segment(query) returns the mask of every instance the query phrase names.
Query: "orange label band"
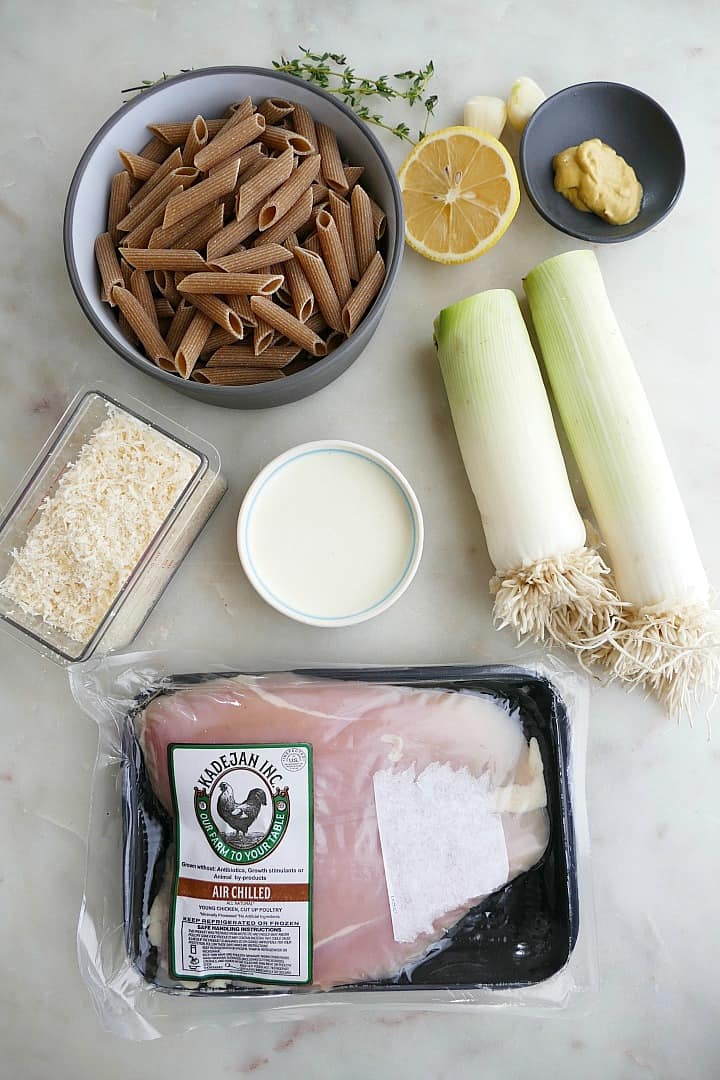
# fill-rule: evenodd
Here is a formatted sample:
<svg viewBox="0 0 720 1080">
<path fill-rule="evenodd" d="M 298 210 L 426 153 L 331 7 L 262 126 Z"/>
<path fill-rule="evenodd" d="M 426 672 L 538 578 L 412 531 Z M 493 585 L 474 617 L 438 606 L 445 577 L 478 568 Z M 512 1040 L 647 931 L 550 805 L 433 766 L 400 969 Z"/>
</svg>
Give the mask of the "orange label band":
<svg viewBox="0 0 720 1080">
<path fill-rule="evenodd" d="M 229 882 L 211 882 L 198 880 L 193 878 L 180 877 L 177 889 L 178 895 L 204 900 L 236 902 L 253 902 L 262 901 L 266 903 L 305 902 L 309 900 L 309 886 L 305 884 L 241 884 Z"/>
</svg>

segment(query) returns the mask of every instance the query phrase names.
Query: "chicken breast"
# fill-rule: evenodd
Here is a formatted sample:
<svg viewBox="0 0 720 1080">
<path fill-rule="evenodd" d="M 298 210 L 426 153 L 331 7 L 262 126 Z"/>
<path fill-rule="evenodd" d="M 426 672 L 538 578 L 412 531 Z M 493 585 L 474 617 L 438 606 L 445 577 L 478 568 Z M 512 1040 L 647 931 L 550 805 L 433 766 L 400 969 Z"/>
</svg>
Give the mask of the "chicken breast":
<svg viewBox="0 0 720 1080">
<path fill-rule="evenodd" d="M 549 831 L 542 766 L 536 743 L 526 743 L 520 722 L 495 700 L 480 694 L 297 677 L 292 674 L 222 679 L 157 697 L 137 719 L 136 726 L 153 788 L 168 811 L 172 813 L 167 761 L 168 744 L 311 743 L 314 779 L 313 986 L 324 988 L 393 976 L 418 958 L 483 897 L 469 896 L 434 919 L 432 930 L 407 943 L 395 940 L 375 804 L 374 777 L 379 772 L 401 773 L 413 766 L 417 776 L 432 765 L 446 765 L 487 779 L 489 795 L 501 817 L 507 851 L 508 881 L 537 862 L 547 846 Z"/>
</svg>

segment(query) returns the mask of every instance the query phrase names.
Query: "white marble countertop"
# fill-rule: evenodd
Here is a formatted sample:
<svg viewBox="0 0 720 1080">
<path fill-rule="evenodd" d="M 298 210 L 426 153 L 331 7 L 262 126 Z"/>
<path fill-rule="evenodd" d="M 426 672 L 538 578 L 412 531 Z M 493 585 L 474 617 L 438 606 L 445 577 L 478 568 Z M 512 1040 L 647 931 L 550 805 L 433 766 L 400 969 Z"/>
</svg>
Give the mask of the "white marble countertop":
<svg viewBox="0 0 720 1080">
<path fill-rule="evenodd" d="M 250 414 L 215 409 L 185 399 L 125 366 L 99 339 L 74 300 L 63 266 L 61 227 L 64 198 L 76 162 L 92 134 L 121 101 L 120 88 L 183 67 L 245 62 L 263 64 L 302 45 L 347 50 L 355 66 L 375 74 L 435 60 L 439 127 L 459 120 L 464 99 L 474 92 L 504 93 L 516 75 L 527 72 L 549 91 L 590 78 L 622 81 L 646 90 L 670 110 L 685 140 L 689 171 L 682 199 L 669 219 L 644 238 L 598 251 L 608 287 L 662 429 L 710 576 L 720 584 L 717 309 L 720 292 L 720 230 L 712 193 L 720 166 L 720 98 L 717 79 L 720 8 L 705 0 L 565 5 L 473 2 L 307 5 L 298 0 L 172 3 L 168 0 L 5 1 L 0 12 L 1 70 L 0 224 L 3 359 L 0 372 L 0 499 L 6 499 L 71 396 L 84 381 L 108 378 L 217 443 L 230 483 L 229 493 L 140 635 L 138 646 L 231 647 L 244 667 L 313 661 L 388 662 L 519 659 L 510 638 L 491 629 L 487 585 L 490 567 L 475 506 L 461 466 L 431 343 L 431 318 L 446 303 L 486 287 L 519 287 L 522 274 L 544 257 L 579 245 L 547 226 L 525 201 L 501 245 L 474 265 L 446 270 L 408 253 L 386 317 L 365 354 L 341 380 L 308 401 L 271 412 Z M 718 1007 L 718 744 L 707 742 L 704 722 L 692 729 L 667 722 L 655 705 L 613 689 L 593 690 L 588 777 L 600 982 L 582 1014 L 541 1021 L 517 1014 L 353 1015 L 314 1025 L 257 1025 L 232 1031 L 206 1030 L 142 1045 L 122 1042 L 102 1032 L 77 971 L 74 930 L 83 887 L 85 831 L 96 731 L 71 701 L 65 673 L 4 636 L 0 642 L 0 1047 L 0 1076 L 20 1079 L 192 1077 L 211 1068 L 214 1077 L 453 1077 L 711 1078 L 720 1074 Z M 261 602 L 243 576 L 233 546 L 233 524 L 244 490 L 265 461 L 296 442 L 336 436 L 372 445 L 395 461 L 414 484 L 424 509 L 428 544 L 418 578 L 401 602 L 376 621 L 343 631 L 314 631 L 286 620 Z M 387 142 L 398 164 L 403 147 Z"/>
</svg>

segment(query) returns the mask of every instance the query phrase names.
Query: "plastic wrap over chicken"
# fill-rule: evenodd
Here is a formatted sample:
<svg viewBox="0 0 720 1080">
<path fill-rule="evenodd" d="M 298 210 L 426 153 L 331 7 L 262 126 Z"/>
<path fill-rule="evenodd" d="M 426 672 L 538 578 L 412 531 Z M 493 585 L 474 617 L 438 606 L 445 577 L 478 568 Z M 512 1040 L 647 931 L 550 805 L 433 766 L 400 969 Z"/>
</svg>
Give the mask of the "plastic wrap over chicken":
<svg viewBox="0 0 720 1080">
<path fill-rule="evenodd" d="M 541 756 L 535 740 L 526 741 L 520 721 L 498 699 L 478 693 L 272 674 L 267 676 L 223 678 L 154 697 L 134 720 L 153 792 L 171 816 L 175 811 L 168 761 L 169 746 L 307 745 L 312 751 L 312 939 L 311 986 L 322 989 L 389 978 L 419 961 L 479 900 L 537 863 L 548 845 L 549 827 Z M 240 845 L 269 811 L 268 798 L 282 807 L 282 793 L 268 796 L 264 783 L 240 785 L 229 772 L 215 782 L 213 801 L 219 833 Z M 168 914 L 175 877 L 170 866 L 150 916 L 150 936 L 167 971 Z"/>
</svg>

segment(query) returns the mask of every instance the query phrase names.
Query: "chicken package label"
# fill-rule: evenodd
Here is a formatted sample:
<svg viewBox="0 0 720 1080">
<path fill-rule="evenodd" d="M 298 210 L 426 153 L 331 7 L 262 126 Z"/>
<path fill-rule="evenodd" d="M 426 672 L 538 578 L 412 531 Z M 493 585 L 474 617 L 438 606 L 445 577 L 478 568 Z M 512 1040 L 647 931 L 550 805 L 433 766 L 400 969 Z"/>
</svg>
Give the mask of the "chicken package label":
<svg viewBox="0 0 720 1080">
<path fill-rule="evenodd" d="M 170 969 L 177 979 L 241 978 L 245 981 L 306 984 L 312 981 L 312 749 L 307 744 L 235 745 L 175 744 L 168 746 L 168 761 L 177 840 L 175 872 L 170 923 Z"/>
</svg>

